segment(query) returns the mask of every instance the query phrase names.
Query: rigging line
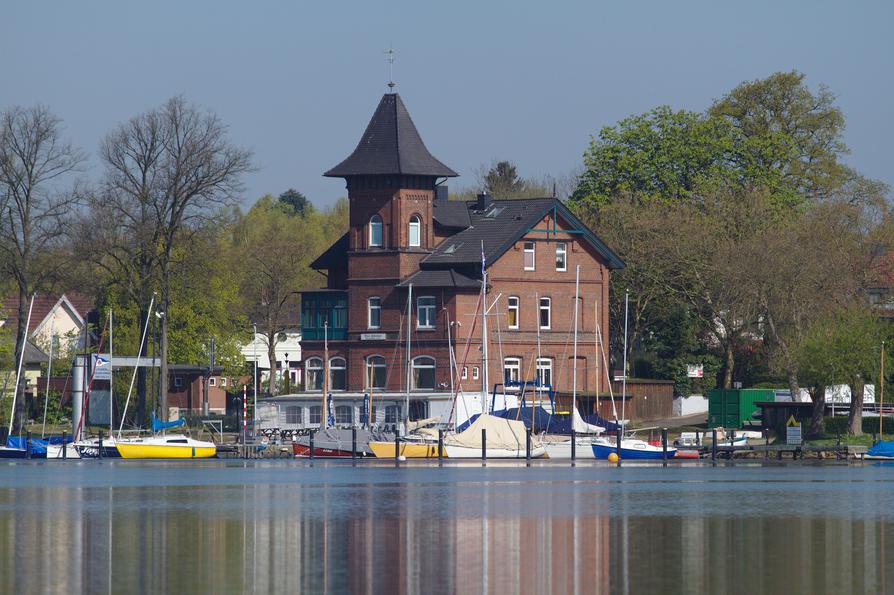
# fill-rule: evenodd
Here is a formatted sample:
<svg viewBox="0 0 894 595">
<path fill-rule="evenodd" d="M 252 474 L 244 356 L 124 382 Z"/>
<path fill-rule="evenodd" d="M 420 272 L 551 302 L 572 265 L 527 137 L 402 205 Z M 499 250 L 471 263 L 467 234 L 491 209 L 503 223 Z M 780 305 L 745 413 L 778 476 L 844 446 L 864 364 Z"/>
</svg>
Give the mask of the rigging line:
<svg viewBox="0 0 894 595">
<path fill-rule="evenodd" d="M 473 333 L 476 328 L 478 318 L 475 317 L 470 327 L 466 342 L 465 348 L 460 366 L 465 367 L 467 362 L 467 357 L 470 350 Z M 448 419 L 448 425 L 453 419 L 453 415 L 456 409 L 457 396 L 462 390 L 462 382 L 460 381 L 456 388 L 452 405 L 451 406 L 450 415 Z M 477 310 L 481 303 L 481 293 L 479 293 L 475 309 Z"/>
<path fill-rule="evenodd" d="M 503 404 L 505 410 L 506 404 L 505 367 L 505 360 L 503 350 L 502 336 L 501 331 L 500 316 L 496 316 L 497 324 L 497 329 L 500 363 L 500 369 L 502 369 L 503 383 Z M 494 301 L 494 303 L 491 308 L 495 307 L 497 302 L 502 294 L 499 294 Z"/>
<path fill-rule="evenodd" d="M 80 436 L 82 427 L 86 427 L 85 421 L 87 409 L 89 405 L 89 399 L 98 366 L 94 366 L 84 396 L 84 402 L 81 409 L 81 413 L 76 430 L 76 435 Z M 105 340 L 105 334 L 108 327 L 107 320 L 100 337 L 100 341 L 97 347 L 97 353 L 101 353 Z M 87 359 L 85 353 L 85 375 L 89 360 Z"/>
<path fill-rule="evenodd" d="M 600 326 L 597 321 L 596 326 L 597 339 L 599 346 L 599 350 L 601 353 L 604 366 L 603 367 L 607 376 L 609 392 L 612 405 L 612 411 L 616 421 L 618 420 L 616 407 L 613 395 L 613 391 L 610 373 L 606 356 L 604 343 L 602 340 L 602 335 Z"/>
</svg>

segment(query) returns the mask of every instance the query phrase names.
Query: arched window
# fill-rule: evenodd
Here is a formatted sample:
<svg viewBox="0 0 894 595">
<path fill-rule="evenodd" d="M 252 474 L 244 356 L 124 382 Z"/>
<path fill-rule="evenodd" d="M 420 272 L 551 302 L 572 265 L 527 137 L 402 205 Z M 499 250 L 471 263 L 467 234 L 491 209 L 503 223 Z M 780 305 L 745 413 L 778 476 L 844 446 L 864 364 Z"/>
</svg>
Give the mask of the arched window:
<svg viewBox="0 0 894 595">
<path fill-rule="evenodd" d="M 329 386 L 329 390 L 336 391 L 341 391 L 346 390 L 346 360 L 341 357 L 334 357 L 329 359 L 329 373 L 330 377 Z"/>
<path fill-rule="evenodd" d="M 305 390 L 310 391 L 317 391 L 323 389 L 323 362 L 321 358 L 314 357 L 308 359 L 305 364 Z"/>
<path fill-rule="evenodd" d="M 353 424 L 353 407 L 345 405 L 342 405 L 335 407 L 335 417 L 336 423 L 341 424 Z"/>
<path fill-rule="evenodd" d="M 412 371 L 413 389 L 435 389 L 435 360 L 427 356 L 421 356 L 414 359 L 412 363 Z"/>
<path fill-rule="evenodd" d="M 382 218 L 377 214 L 372 216 L 369 222 L 369 247 L 381 247 L 383 244 L 383 227 Z"/>
<path fill-rule="evenodd" d="M 367 358 L 366 371 L 366 377 L 365 384 L 368 388 L 370 387 L 378 389 L 382 389 L 386 388 L 386 363 L 384 357 L 376 355 L 372 355 Z"/>
<path fill-rule="evenodd" d="M 409 246 L 416 247 L 421 246 L 421 220 L 417 215 L 413 215 L 409 221 L 408 230 Z"/>
</svg>

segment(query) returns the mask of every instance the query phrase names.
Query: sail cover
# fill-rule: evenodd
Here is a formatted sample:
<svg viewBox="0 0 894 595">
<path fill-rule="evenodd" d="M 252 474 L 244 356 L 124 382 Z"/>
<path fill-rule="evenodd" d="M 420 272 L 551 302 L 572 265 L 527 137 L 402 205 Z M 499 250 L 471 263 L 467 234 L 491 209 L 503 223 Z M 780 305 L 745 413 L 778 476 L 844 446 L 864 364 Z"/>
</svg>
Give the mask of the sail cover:
<svg viewBox="0 0 894 595">
<path fill-rule="evenodd" d="M 488 448 L 524 449 L 526 442 L 526 428 L 523 422 L 482 414 L 465 430 L 452 436 L 445 440 L 446 443 L 457 446 L 462 446 L 470 448 L 482 448 L 482 430 L 486 430 L 486 439 Z"/>
<path fill-rule="evenodd" d="M 151 423 L 153 432 L 157 432 L 161 430 L 177 427 L 184 425 L 186 420 L 183 418 L 174 421 L 168 422 L 164 422 L 160 420 L 155 416 L 154 411 L 151 414 Z"/>
<path fill-rule="evenodd" d="M 873 456 L 890 457 L 894 458 L 894 441 L 880 441 L 867 450 L 867 455 Z"/>
</svg>

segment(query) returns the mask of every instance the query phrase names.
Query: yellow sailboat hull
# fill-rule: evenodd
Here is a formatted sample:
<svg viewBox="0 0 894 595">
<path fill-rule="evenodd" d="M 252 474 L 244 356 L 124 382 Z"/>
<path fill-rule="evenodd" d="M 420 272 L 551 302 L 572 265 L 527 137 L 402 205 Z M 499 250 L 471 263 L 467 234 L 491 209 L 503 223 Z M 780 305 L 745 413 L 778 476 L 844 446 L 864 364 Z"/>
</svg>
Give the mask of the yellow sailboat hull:
<svg viewBox="0 0 894 595">
<path fill-rule="evenodd" d="M 399 455 L 408 458 L 438 458 L 438 448 L 437 444 L 409 443 L 399 442 Z M 395 446 L 394 442 L 374 442 L 370 441 L 369 447 L 377 458 L 395 458 Z M 443 457 L 447 457 L 446 449 L 443 450 Z"/>
<path fill-rule="evenodd" d="M 210 458 L 216 456 L 216 447 L 181 445 L 160 445 L 118 442 L 116 445 L 122 458 L 127 459 L 178 459 L 201 458 Z"/>
</svg>

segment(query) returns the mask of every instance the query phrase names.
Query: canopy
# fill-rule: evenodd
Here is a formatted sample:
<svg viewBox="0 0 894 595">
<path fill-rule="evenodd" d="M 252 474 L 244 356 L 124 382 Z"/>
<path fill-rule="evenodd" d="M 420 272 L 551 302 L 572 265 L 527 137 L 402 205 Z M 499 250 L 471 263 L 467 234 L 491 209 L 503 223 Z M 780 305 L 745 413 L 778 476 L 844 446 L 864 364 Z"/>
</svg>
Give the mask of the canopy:
<svg viewBox="0 0 894 595">
<path fill-rule="evenodd" d="M 162 430 L 177 427 L 184 425 L 186 420 L 183 418 L 174 421 L 168 422 L 163 422 L 158 419 L 152 411 L 151 416 L 151 423 L 153 432 L 158 432 Z"/>
<path fill-rule="evenodd" d="M 449 437 L 445 442 L 452 445 L 473 448 L 482 448 L 482 430 L 486 430 L 486 436 L 487 446 L 491 448 L 510 449 L 524 449 L 526 442 L 526 428 L 523 422 L 507 419 L 486 414 L 482 414 L 465 430 Z"/>
<path fill-rule="evenodd" d="M 894 441 L 880 441 L 868 449 L 866 454 L 870 456 L 881 456 L 894 458 Z"/>
<path fill-rule="evenodd" d="M 529 428 L 538 432 L 544 431 L 551 434 L 559 434 L 570 435 L 573 426 L 575 433 L 601 433 L 607 430 L 617 432 L 619 425 L 601 418 L 597 413 L 582 417 L 576 409 L 573 416 L 551 414 L 541 407 L 526 407 L 524 408 L 513 408 L 492 412 L 491 415 L 502 418 L 521 421 Z M 458 431 L 465 430 L 479 416 L 473 415 L 470 420 L 458 427 Z"/>
<path fill-rule="evenodd" d="M 30 441 L 30 449 L 33 454 L 46 454 L 48 444 L 59 445 L 63 444 L 62 436 L 50 436 L 44 439 L 32 438 Z M 7 447 L 22 450 L 26 448 L 26 438 L 21 436 L 9 436 L 7 439 Z M 65 439 L 65 443 L 72 443 L 72 437 L 68 435 Z"/>
</svg>

